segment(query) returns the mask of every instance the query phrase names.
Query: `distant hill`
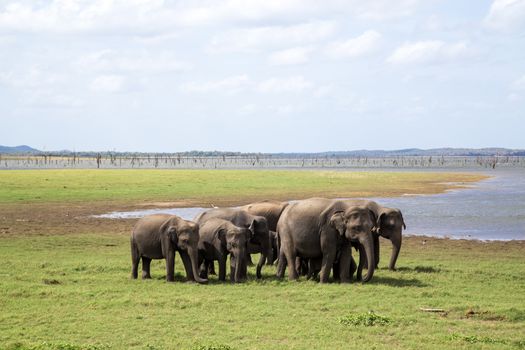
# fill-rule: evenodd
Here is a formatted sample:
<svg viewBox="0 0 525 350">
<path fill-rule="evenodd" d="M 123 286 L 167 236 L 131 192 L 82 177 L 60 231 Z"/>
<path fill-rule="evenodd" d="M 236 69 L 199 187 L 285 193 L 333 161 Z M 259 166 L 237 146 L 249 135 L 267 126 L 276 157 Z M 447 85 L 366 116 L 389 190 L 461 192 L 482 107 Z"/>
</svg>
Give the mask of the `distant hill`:
<svg viewBox="0 0 525 350">
<path fill-rule="evenodd" d="M 138 152 L 106 152 L 80 151 L 74 152 L 67 150 L 43 152 L 26 145 L 11 147 L 0 145 L 0 154 L 38 154 L 59 155 L 75 155 L 80 157 L 87 156 L 96 156 L 99 154 L 105 156 L 138 156 L 161 155 L 171 155 L 195 157 L 224 157 L 241 156 L 256 157 L 258 156 L 280 158 L 301 158 L 324 157 L 339 157 L 343 158 L 364 157 L 415 157 L 464 156 L 525 156 L 525 149 L 492 148 L 482 148 L 478 149 L 464 148 L 451 148 L 421 149 L 415 148 L 395 150 L 363 150 L 341 151 L 318 152 L 306 153 L 293 152 L 273 153 L 251 153 L 237 152 L 215 151 L 201 151 L 165 152 L 160 153 Z"/>
<path fill-rule="evenodd" d="M 40 151 L 31 147 L 26 145 L 14 146 L 15 147 L 4 146 L 0 145 L 0 154 L 18 154 L 25 153 L 23 154 L 32 153 L 40 153 Z"/>
<path fill-rule="evenodd" d="M 355 157 L 388 157 L 411 156 L 525 156 L 525 150 L 519 149 L 493 148 L 469 149 L 471 148 L 444 148 L 428 149 L 426 150 L 415 148 L 410 149 L 392 150 L 366 150 L 344 151 L 314 153 L 309 155 L 324 156 Z M 296 155 L 301 155 L 300 153 Z"/>
</svg>

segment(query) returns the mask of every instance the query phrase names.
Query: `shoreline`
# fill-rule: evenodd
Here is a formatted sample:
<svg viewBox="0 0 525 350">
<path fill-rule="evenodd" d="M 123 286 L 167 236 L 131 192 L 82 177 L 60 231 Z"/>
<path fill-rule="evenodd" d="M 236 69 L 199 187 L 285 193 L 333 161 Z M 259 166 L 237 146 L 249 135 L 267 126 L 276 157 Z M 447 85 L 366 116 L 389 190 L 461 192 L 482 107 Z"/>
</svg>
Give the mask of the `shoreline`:
<svg viewBox="0 0 525 350">
<path fill-rule="evenodd" d="M 128 196 L 127 188 L 123 188 L 124 192 L 107 193 L 107 191 L 100 191 L 102 197 L 98 199 L 83 198 L 82 186 L 76 193 L 73 186 L 88 180 L 99 188 L 111 188 L 112 181 L 125 182 L 125 186 L 133 188 L 135 178 L 122 178 L 123 172 L 112 170 L 82 172 L 73 170 L 61 171 L 23 171 L 27 177 L 19 186 L 30 186 L 22 194 L 36 195 L 32 187 L 44 194 L 41 201 L 17 201 L 0 203 L 0 237 L 54 235 L 66 235 L 78 232 L 101 234 L 111 232 L 115 234 L 128 234 L 134 219 L 124 219 L 110 220 L 91 216 L 120 211 L 143 210 L 167 206 L 175 208 L 225 206 L 236 206 L 265 199 L 284 200 L 291 198 L 302 199 L 316 196 L 357 198 L 394 197 L 407 193 L 422 194 L 435 194 L 444 193 L 448 190 L 461 190 L 463 185 L 475 184 L 491 177 L 480 174 L 450 173 L 432 173 L 356 172 L 339 172 L 315 171 L 307 173 L 295 171 L 260 172 L 252 171 L 234 172 L 221 170 L 221 174 L 226 174 L 230 177 L 217 179 L 214 171 L 197 172 L 193 171 L 185 172 L 160 170 L 151 172 L 143 170 L 135 171 L 133 175 L 144 175 L 141 181 L 153 182 L 160 173 L 164 182 L 156 185 L 153 194 L 142 191 L 148 198 L 140 197 L 123 198 L 122 194 Z M 179 195 L 176 201 L 167 199 L 165 194 L 158 194 L 158 188 L 174 188 L 168 186 L 174 182 L 163 177 L 175 175 L 181 185 L 197 181 L 196 185 L 187 189 L 185 195 Z M 50 197 L 42 188 L 52 191 L 74 191 L 64 200 L 43 200 Z M 209 193 L 201 189 L 201 182 L 213 191 L 217 186 L 221 192 Z M 49 185 L 47 178 L 58 183 Z M 262 184 L 260 178 L 262 172 L 262 178 L 269 177 Z M 53 174 L 58 174 L 57 179 L 52 178 Z M 195 179 L 195 174 L 203 177 Z M 230 193 L 226 198 L 222 193 Z M 10 179 L 19 180 L 11 175 Z"/>
</svg>

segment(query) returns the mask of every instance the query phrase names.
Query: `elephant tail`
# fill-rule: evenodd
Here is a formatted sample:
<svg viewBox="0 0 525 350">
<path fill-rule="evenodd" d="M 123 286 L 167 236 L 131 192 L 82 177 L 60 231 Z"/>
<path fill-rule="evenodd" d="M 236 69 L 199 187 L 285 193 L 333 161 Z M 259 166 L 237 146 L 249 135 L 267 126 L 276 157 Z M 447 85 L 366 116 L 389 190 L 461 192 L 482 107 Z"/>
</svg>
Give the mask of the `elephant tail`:
<svg viewBox="0 0 525 350">
<path fill-rule="evenodd" d="M 132 278 L 135 279 L 138 277 L 138 266 L 140 258 L 140 253 L 138 248 L 133 238 L 133 236 L 131 236 L 130 241 L 131 252 L 132 264 Z"/>
</svg>

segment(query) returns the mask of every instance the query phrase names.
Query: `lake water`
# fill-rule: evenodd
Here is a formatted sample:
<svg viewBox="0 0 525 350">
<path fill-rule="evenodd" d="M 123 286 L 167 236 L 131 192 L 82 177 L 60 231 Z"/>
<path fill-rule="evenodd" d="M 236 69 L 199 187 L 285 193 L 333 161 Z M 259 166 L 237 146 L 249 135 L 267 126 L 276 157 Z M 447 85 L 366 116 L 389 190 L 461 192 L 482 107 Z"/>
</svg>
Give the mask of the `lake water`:
<svg viewBox="0 0 525 350">
<path fill-rule="evenodd" d="M 401 209 L 407 226 L 406 234 L 456 238 L 488 240 L 525 240 L 525 169 L 502 169 L 487 172 L 492 178 L 480 182 L 469 188 L 451 191 L 441 194 L 408 196 L 389 198 L 372 198 L 383 205 Z M 177 215 L 187 219 L 191 219 L 208 208 L 164 208 L 125 212 L 115 212 L 97 216 L 107 218 L 139 218 L 148 214 L 161 213 L 168 213 Z"/>
</svg>

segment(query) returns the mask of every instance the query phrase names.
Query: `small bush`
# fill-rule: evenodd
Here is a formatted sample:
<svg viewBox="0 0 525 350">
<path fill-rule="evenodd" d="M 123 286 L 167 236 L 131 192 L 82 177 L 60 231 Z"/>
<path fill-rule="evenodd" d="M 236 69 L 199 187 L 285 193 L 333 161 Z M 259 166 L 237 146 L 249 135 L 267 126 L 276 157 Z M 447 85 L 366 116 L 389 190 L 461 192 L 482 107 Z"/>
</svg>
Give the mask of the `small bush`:
<svg viewBox="0 0 525 350">
<path fill-rule="evenodd" d="M 373 326 L 384 326 L 393 322 L 390 318 L 376 314 L 372 311 L 366 312 L 368 313 L 355 314 L 342 317 L 339 320 L 340 323 L 347 326 L 368 326 L 366 327 Z"/>
<path fill-rule="evenodd" d="M 495 344 L 507 344 L 507 341 L 504 340 L 487 337 L 479 337 L 475 335 L 465 335 L 454 333 L 450 336 L 451 341 L 452 340 L 459 340 L 472 344 L 478 343 Z"/>
<path fill-rule="evenodd" d="M 235 349 L 231 347 L 228 345 L 221 344 L 217 345 L 199 345 L 192 348 L 192 350 L 233 350 Z"/>
</svg>

